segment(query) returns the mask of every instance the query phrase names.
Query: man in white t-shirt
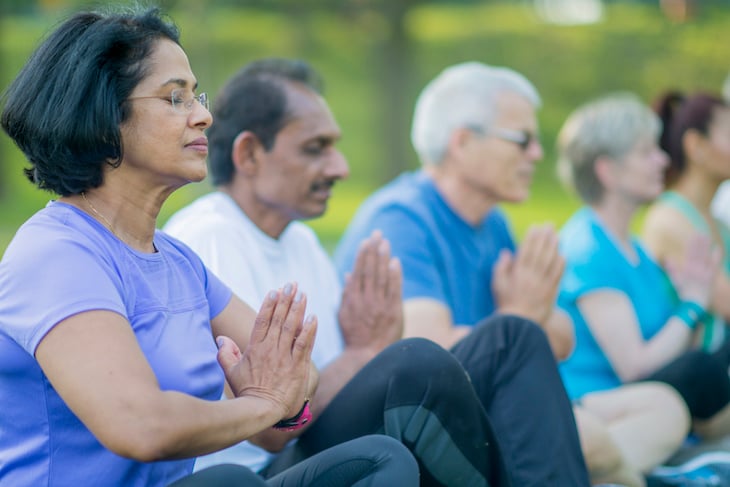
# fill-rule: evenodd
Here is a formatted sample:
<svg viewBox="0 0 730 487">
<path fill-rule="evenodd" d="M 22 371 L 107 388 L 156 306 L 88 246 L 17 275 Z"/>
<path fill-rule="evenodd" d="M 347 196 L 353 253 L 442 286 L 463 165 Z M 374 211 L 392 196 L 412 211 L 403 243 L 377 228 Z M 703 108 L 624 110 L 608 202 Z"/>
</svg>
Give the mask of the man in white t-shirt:
<svg viewBox="0 0 730 487">
<path fill-rule="evenodd" d="M 415 455 L 421 467 L 422 485 L 506 485 L 518 478 L 520 485 L 589 485 L 571 410 L 546 339 L 533 325 L 516 316 L 495 316 L 495 330 L 514 330 L 504 334 L 509 343 L 476 337 L 471 348 L 480 350 L 479 378 L 462 368 L 463 359 L 424 339 L 402 340 L 401 272 L 399 262 L 390 257 L 389 244 L 377 232 L 363 242 L 352 272 L 341 287 L 332 262 L 309 227 L 298 221 L 323 215 L 334 183 L 348 175 L 347 162 L 335 146 L 342 133 L 321 94 L 321 81 L 305 62 L 279 59 L 252 62 L 232 77 L 215 100 L 213 127 L 208 131 L 210 145 L 209 166 L 216 192 L 200 198 L 174 215 L 163 229 L 192 247 L 210 268 L 244 300 L 257 307 L 268 290 L 294 280 L 307 297 L 308 311 L 317 315 L 319 324 L 313 358 L 320 370 L 320 383 L 312 403 L 314 421 L 308 428 L 287 434 L 267 432 L 247 442 L 198 460 L 197 467 L 226 462 L 243 463 L 270 476 L 297 461 L 353 436 L 381 432 L 399 438 Z M 559 448 L 512 448 L 508 438 L 496 438 L 485 412 L 494 395 L 515 406 L 515 413 L 541 416 Z M 277 452 L 296 436 L 299 440 L 274 458 L 251 443 Z M 472 384 L 474 380 L 490 393 L 478 395 Z"/>
</svg>

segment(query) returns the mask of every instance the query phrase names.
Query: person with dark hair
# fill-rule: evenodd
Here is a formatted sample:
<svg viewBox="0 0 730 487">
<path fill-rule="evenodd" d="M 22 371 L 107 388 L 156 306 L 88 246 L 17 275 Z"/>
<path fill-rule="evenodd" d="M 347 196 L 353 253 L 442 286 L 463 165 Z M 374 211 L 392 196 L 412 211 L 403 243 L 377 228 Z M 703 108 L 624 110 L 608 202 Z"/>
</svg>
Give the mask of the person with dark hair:
<svg viewBox="0 0 730 487">
<path fill-rule="evenodd" d="M 727 371 L 730 364 L 730 332 L 727 325 L 730 320 L 730 228 L 711 214 L 712 200 L 722 182 L 730 179 L 730 104 L 717 95 L 699 92 L 689 96 L 672 90 L 657 98 L 654 107 L 662 122 L 661 146 L 669 156 L 669 163 L 664 174 L 667 189 L 649 208 L 643 221 L 642 238 L 661 266 L 668 270 L 682 262 L 698 238 L 709 241 L 714 252 L 720 256 L 721 263 L 714 272 L 712 291 L 709 300 L 700 304 L 694 343 L 699 349 L 708 352 L 715 369 Z M 697 408 L 707 409 L 698 418 L 695 428 L 702 437 L 713 437 L 730 433 L 730 390 L 723 389 L 710 396 L 721 402 L 722 410 L 707 404 L 711 397 L 696 398 Z M 679 389 L 690 391 L 697 387 L 693 380 L 676 371 L 671 375 Z"/>
<path fill-rule="evenodd" d="M 318 380 L 310 359 L 317 325 L 315 317 L 304 319 L 307 298 L 293 283 L 268 293 L 258 314 L 235 296 L 187 246 L 155 229 L 160 206 L 176 188 L 206 177 L 207 129 L 212 121 L 205 92 L 196 94 L 197 84 L 174 25 L 155 10 L 75 14 L 61 24 L 39 46 L 3 95 L 2 126 L 28 158 L 27 176 L 38 187 L 61 196 L 33 215 L 17 232 L 0 262 L 0 485 L 224 486 L 307 485 L 417 485 L 417 462 L 403 445 L 381 434 L 358 439 L 297 465 L 268 482 L 241 466 L 225 465 L 192 474 L 195 457 L 230 446 L 263 431 L 299 429 L 311 419 L 309 401 Z M 217 402 L 226 381 L 236 399 Z"/>
<path fill-rule="evenodd" d="M 342 133 L 321 93 L 321 81 L 301 60 L 267 59 L 252 62 L 239 71 L 224 85 L 214 107 L 215 121 L 210 129 L 210 169 L 218 191 L 205 195 L 173 215 L 164 228 L 196 250 L 207 264 L 245 300 L 256 304 L 263 299 L 266 287 L 285 279 L 295 280 L 308 295 L 308 303 L 320 320 L 312 359 L 321 369 L 320 385 L 312 399 L 315 420 L 307 427 L 266 446 L 272 451 L 294 436 L 298 441 L 273 458 L 252 452 L 249 445 L 240 445 L 223 456 L 202 457 L 197 464 L 235 460 L 253 462 L 268 474 L 341 441 L 372 432 L 384 432 L 408 445 L 421 466 L 421 485 L 587 486 L 589 482 L 573 418 L 546 336 L 523 317 L 498 315 L 451 353 L 424 338 L 402 339 L 403 327 L 400 262 L 390 256 L 390 244 L 376 232 L 363 237 L 355 253 L 353 268 L 341 286 L 332 262 L 310 228 L 300 221 L 324 214 L 334 184 L 349 174 L 346 160 L 335 146 Z"/>
<path fill-rule="evenodd" d="M 701 234 L 711 239 L 723 256 L 722 270 L 716 274 L 712 299 L 708 304 L 711 313 L 705 314 L 702 321 L 700 343 L 703 350 L 716 350 L 730 338 L 726 324 L 730 319 L 730 228 L 711 215 L 711 202 L 721 183 L 730 178 L 730 105 L 718 96 L 706 93 L 698 93 L 688 97 L 678 92 L 669 92 L 658 99 L 655 108 L 662 120 L 664 129 L 659 142 L 670 158 L 670 163 L 665 173 L 666 190 L 649 209 L 644 222 L 643 237 L 647 245 L 663 266 L 683 253 L 696 234 Z"/>
</svg>

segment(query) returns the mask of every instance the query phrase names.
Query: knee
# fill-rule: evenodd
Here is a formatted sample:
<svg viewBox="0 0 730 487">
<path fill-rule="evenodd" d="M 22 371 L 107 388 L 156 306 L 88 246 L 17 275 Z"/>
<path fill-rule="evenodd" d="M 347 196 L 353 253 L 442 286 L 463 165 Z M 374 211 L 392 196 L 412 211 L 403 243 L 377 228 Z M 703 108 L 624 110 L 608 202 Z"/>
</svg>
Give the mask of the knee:
<svg viewBox="0 0 730 487">
<path fill-rule="evenodd" d="M 575 417 L 582 450 L 587 468 L 591 478 L 605 478 L 622 468 L 624 461 L 622 454 L 604 424 L 588 413 L 575 409 Z"/>
<path fill-rule="evenodd" d="M 463 367 L 453 354 L 442 347 L 431 341 L 423 338 L 409 338 L 398 342 L 391 347 L 392 351 L 396 356 L 396 365 L 393 371 L 393 378 L 411 385 L 423 383 L 428 383 L 430 387 L 434 387 L 441 383 L 453 386 L 469 380 Z"/>
<path fill-rule="evenodd" d="M 690 430 L 691 422 L 691 416 L 687 405 L 685 401 L 678 391 L 673 387 L 664 383 L 658 382 L 646 382 L 646 391 L 654 405 L 655 410 L 666 418 L 666 424 L 673 425 L 672 430 L 675 434 L 667 439 L 670 444 L 677 447 L 683 442 Z M 647 406 L 648 410 L 652 406 Z"/>
<path fill-rule="evenodd" d="M 362 452 L 371 452 L 371 458 L 377 470 L 385 471 L 389 472 L 388 478 L 392 480 L 403 480 L 407 486 L 410 480 L 419 478 L 419 469 L 417 461 L 411 452 L 399 441 L 389 436 L 383 435 L 369 435 L 353 440 L 358 442 Z"/>
<path fill-rule="evenodd" d="M 538 350 L 546 351 L 548 356 L 552 357 L 551 348 L 544 330 L 539 325 L 532 321 L 522 317 L 514 315 L 495 315 L 485 322 L 485 331 L 492 327 L 492 332 L 497 333 L 507 348 L 512 349 L 516 346 L 533 351 Z"/>
</svg>

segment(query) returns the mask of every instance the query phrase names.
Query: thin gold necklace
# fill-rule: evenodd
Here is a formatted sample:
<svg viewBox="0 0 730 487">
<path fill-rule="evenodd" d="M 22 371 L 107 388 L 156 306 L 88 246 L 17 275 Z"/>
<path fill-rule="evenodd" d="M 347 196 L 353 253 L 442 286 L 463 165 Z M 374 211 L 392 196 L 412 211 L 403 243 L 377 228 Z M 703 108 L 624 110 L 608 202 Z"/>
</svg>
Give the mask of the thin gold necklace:
<svg viewBox="0 0 730 487">
<path fill-rule="evenodd" d="M 102 221 L 109 229 L 115 237 L 120 238 L 115 231 L 111 222 L 96 209 L 93 204 L 89 201 L 85 192 L 82 192 L 81 195 L 84 200 L 94 214 L 102 220 Z"/>
</svg>

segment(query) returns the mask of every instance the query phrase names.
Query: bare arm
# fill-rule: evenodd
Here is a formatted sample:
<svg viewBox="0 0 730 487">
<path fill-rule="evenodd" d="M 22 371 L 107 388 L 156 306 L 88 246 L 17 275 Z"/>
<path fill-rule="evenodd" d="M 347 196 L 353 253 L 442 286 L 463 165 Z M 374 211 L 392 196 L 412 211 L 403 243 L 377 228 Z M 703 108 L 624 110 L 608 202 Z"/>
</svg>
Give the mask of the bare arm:
<svg viewBox="0 0 730 487">
<path fill-rule="evenodd" d="M 562 361 L 568 358 L 574 349 L 575 341 L 574 325 L 570 316 L 559 308 L 554 308 L 547 320 L 544 327 L 547 337 L 556 360 Z"/>
<path fill-rule="evenodd" d="M 404 301 L 404 336 L 409 337 L 423 337 L 431 340 L 448 350 L 459 341 L 470 333 L 472 326 L 454 325 L 450 309 L 444 304 L 439 301 L 428 298 L 415 298 Z"/>
<path fill-rule="evenodd" d="M 195 456 L 212 452 L 236 443 L 273 424 L 301 407 L 306 382 L 309 357 L 316 327 L 310 324 L 301 325 L 301 304 L 291 304 L 291 298 L 277 296 L 277 300 L 268 300 L 264 316 L 257 320 L 257 329 L 267 335 L 246 349 L 238 362 L 233 355 L 235 351 L 230 343 L 219 350 L 219 360 L 227 365 L 227 374 L 232 383 L 240 386 L 244 377 L 257 387 L 244 387 L 239 390 L 240 397 L 227 401 L 206 401 L 176 391 L 162 391 L 138 344 L 130 325 L 124 317 L 109 311 L 91 311 L 77 314 L 57 324 L 41 341 L 36 351 L 36 358 L 53 385 L 69 407 L 105 446 L 119 455 L 143 461 L 151 461 Z M 298 327 L 301 331 L 296 339 L 292 331 Z M 268 357 L 261 362 L 258 357 Z"/>
<path fill-rule="evenodd" d="M 593 292 L 579 299 L 578 306 L 591 332 L 621 380 L 626 382 L 640 379 L 650 374 L 686 350 L 692 340 L 692 331 L 682 320 L 671 316 L 661 330 L 650 341 L 645 341 L 641 334 L 637 316 L 629 299 L 623 292 L 606 290 Z"/>
</svg>

